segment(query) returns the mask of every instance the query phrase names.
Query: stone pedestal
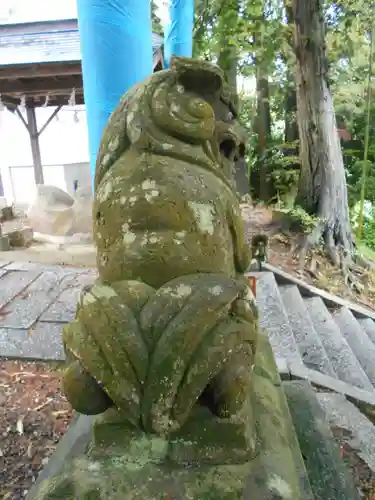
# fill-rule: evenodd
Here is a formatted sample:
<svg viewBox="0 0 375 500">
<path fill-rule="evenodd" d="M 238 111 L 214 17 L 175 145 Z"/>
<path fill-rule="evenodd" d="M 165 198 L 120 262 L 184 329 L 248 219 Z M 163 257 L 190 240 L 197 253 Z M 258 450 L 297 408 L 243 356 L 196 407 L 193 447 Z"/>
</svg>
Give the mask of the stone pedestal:
<svg viewBox="0 0 375 500">
<path fill-rule="evenodd" d="M 64 438 L 48 465 L 55 476 L 38 482 L 28 495 L 27 500 L 40 500 L 88 498 L 119 500 L 127 499 L 144 500 L 160 498 L 203 500 L 222 500 L 253 499 L 310 500 L 314 499 L 284 394 L 268 340 L 262 335 L 253 374 L 252 421 L 248 428 L 253 434 L 253 451 L 244 452 L 243 424 L 234 425 L 229 421 L 214 418 L 206 408 L 198 406 L 187 424 L 167 439 L 159 436 L 146 434 L 128 426 L 118 410 L 110 409 L 94 419 L 91 436 L 87 433 L 90 422 L 89 417 L 79 417 L 83 422 L 73 424 L 70 436 Z"/>
<path fill-rule="evenodd" d="M 74 321 L 64 327 L 63 336 L 67 365 L 63 378 L 63 390 L 75 410 L 86 415 L 96 415 L 91 430 L 84 428 L 83 448 L 70 452 L 63 445 L 52 459 L 48 476 L 41 479 L 30 493 L 29 500 L 315 500 L 303 459 L 269 341 L 260 330 L 255 297 L 244 275 L 251 261 L 233 177 L 234 159 L 243 148 L 244 135 L 236 120 L 236 106 L 221 70 L 207 62 L 178 58 L 171 61 L 171 70 L 158 73 L 129 91 L 111 117 L 104 132 L 97 163 L 93 212 L 94 236 L 98 252 L 99 279 L 81 292 Z"/>
</svg>

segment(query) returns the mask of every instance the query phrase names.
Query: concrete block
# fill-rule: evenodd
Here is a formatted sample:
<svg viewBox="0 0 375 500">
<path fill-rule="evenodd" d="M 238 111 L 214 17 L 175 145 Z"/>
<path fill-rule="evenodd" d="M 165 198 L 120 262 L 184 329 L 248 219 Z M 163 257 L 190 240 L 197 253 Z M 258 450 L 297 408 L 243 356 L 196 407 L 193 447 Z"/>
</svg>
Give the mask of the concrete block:
<svg viewBox="0 0 375 500">
<path fill-rule="evenodd" d="M 375 346 L 358 322 L 349 309 L 345 307 L 343 307 L 333 315 L 333 317 L 341 332 L 347 341 L 358 360 L 372 384 L 375 385 Z"/>
<path fill-rule="evenodd" d="M 65 361 L 65 354 L 63 348 L 61 336 L 62 324 L 44 323 L 38 323 L 34 329 L 18 329 L 0 328 L 0 357 L 5 359 L 31 360 L 36 361 Z"/>
<path fill-rule="evenodd" d="M 340 380 L 370 392 L 374 390 L 371 383 L 351 348 L 338 327 L 320 296 L 307 299 L 304 299 L 308 311 L 316 331 L 319 335 L 334 370 Z"/>
<path fill-rule="evenodd" d="M 59 286 L 63 277 L 57 272 L 44 272 L 18 294 L 7 306 L 7 312 L 1 323 L 2 327 L 19 329 L 20 328 L 30 328 L 37 321 L 40 316 L 57 297 L 60 292 Z M 21 272 L 12 272 L 13 280 L 17 280 L 17 274 L 25 274 Z M 0 286 L 2 281 L 0 278 Z"/>
<path fill-rule="evenodd" d="M 288 361 L 298 362 L 302 363 L 302 359 L 288 319 L 275 279 L 272 273 L 264 273 L 249 273 L 249 275 L 257 277 L 257 292 L 256 301 L 259 309 L 260 325 L 263 330 L 267 332 L 273 350 L 276 357 L 284 358 Z"/>
<path fill-rule="evenodd" d="M 26 499 L 27 500 L 37 500 L 38 497 L 37 492 L 41 482 L 42 482 L 49 477 L 56 475 L 62 470 L 67 461 L 85 452 L 91 440 L 93 422 L 95 417 L 82 415 L 77 415 L 58 444 L 56 449 L 46 465 L 40 473 L 35 483 L 28 493 Z"/>
<path fill-rule="evenodd" d="M 304 459 L 310 483 L 315 500 L 361 500 L 352 476 L 341 458 L 339 448 L 332 434 L 328 421 L 312 387 L 308 382 L 296 381 L 282 383 L 285 392 L 302 455 Z"/>
<path fill-rule="evenodd" d="M 366 319 L 357 319 L 357 321 L 373 343 L 375 344 L 375 321 L 369 318 L 364 318 Z"/>
<path fill-rule="evenodd" d="M 375 427 L 356 407 L 342 396 L 338 394 L 326 393 L 318 393 L 317 398 L 331 424 L 345 429 L 349 431 L 357 444 L 358 454 L 367 464 L 371 470 L 375 472 Z"/>
<path fill-rule="evenodd" d="M 7 312 L 4 308 L 11 300 L 25 290 L 31 283 L 37 279 L 41 272 L 35 271 L 17 271 L 15 272 L 8 272 L 0 278 L 0 311 L 2 311 L 4 316 L 3 319 L 4 320 Z"/>
<path fill-rule="evenodd" d="M 356 317 L 364 318 L 369 317 L 375 320 L 375 312 L 368 309 L 357 304 L 348 302 L 348 301 L 323 290 L 313 286 L 268 263 L 263 263 L 264 270 L 274 273 L 276 281 L 280 285 L 288 285 L 293 284 L 297 285 L 302 296 L 308 298 L 314 297 L 316 296 L 321 298 L 326 306 L 330 308 L 334 308 L 340 306 L 348 307 Z"/>
<path fill-rule="evenodd" d="M 291 327 L 304 363 L 307 367 L 325 374 L 336 379 L 336 375 L 330 362 L 321 340 L 316 332 L 304 302 L 296 285 L 290 285 L 288 286 L 280 286 L 279 290 L 285 309 L 287 312 L 289 323 Z"/>
</svg>

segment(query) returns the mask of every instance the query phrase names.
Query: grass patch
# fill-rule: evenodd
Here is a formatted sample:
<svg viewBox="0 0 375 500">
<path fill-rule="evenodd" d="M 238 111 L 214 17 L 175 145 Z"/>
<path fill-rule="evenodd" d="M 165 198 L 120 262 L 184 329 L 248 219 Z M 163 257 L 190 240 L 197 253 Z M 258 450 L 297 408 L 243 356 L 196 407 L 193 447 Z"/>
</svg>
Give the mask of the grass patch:
<svg viewBox="0 0 375 500">
<path fill-rule="evenodd" d="M 375 262 L 375 250 L 372 249 L 363 244 L 359 244 L 358 247 L 359 251 L 367 258 L 370 259 Z"/>
</svg>

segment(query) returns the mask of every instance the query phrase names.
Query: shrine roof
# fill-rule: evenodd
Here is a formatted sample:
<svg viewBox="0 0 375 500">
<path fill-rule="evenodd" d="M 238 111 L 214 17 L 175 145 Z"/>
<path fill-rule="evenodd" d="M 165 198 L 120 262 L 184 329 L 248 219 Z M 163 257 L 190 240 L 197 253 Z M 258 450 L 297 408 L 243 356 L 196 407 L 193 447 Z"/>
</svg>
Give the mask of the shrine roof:
<svg viewBox="0 0 375 500">
<path fill-rule="evenodd" d="M 81 57 L 78 24 L 76 19 L 70 19 L 68 20 L 34 22 L 0 25 L 0 66 L 61 62 L 80 61 Z M 163 39 L 159 34 L 152 33 L 153 52 L 155 53 L 162 47 Z"/>
</svg>

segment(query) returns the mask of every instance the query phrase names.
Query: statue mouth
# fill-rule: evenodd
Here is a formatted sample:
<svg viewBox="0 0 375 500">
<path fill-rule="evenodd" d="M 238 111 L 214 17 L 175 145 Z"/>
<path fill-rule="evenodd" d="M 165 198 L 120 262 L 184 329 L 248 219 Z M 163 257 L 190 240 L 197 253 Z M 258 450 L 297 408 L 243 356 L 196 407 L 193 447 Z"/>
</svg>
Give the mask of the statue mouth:
<svg viewBox="0 0 375 500">
<path fill-rule="evenodd" d="M 219 148 L 221 156 L 228 161 L 232 163 L 235 163 L 245 156 L 245 144 L 242 142 L 238 144 L 238 137 L 237 139 L 229 135 L 225 135 L 221 140 L 219 144 Z"/>
<path fill-rule="evenodd" d="M 219 147 L 221 155 L 228 160 L 233 161 L 235 161 L 236 152 L 237 150 L 237 146 L 235 140 L 232 138 L 224 138 L 220 143 Z"/>
</svg>

